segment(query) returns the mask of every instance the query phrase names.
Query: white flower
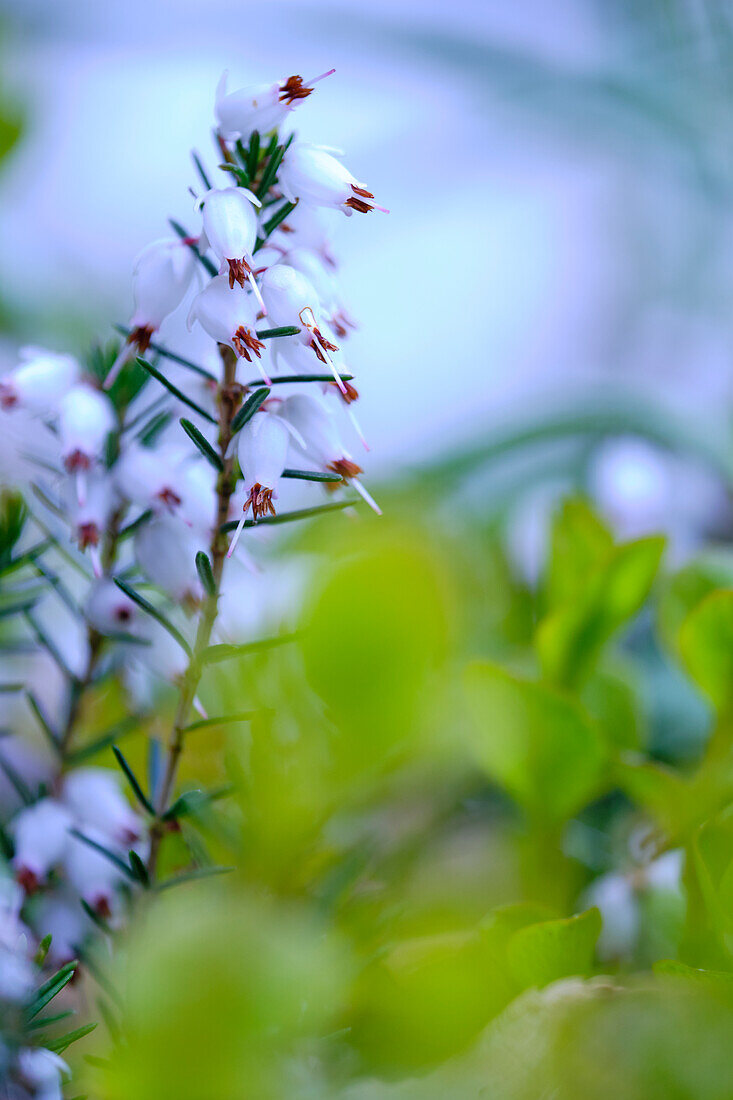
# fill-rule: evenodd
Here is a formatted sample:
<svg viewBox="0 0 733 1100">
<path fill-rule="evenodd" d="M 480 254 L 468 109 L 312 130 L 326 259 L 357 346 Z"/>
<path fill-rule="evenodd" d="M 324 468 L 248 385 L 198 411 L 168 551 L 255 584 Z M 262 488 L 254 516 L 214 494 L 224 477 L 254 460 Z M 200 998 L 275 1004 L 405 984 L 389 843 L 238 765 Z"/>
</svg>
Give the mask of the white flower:
<svg viewBox="0 0 733 1100">
<path fill-rule="evenodd" d="M 223 73 L 216 90 L 215 103 L 215 113 L 221 136 L 227 141 L 238 137 L 247 138 L 255 129 L 264 134 L 279 127 L 295 103 L 310 95 L 313 84 L 336 71 L 332 69 L 305 84 L 300 76 L 290 76 L 284 81 L 272 84 L 263 83 L 246 87 L 230 93 L 226 91 L 228 72 Z"/>
<path fill-rule="evenodd" d="M 256 284 L 251 274 L 254 263 L 252 255 L 257 237 L 258 221 L 253 205 L 261 206 L 259 199 L 249 190 L 238 187 L 210 190 L 199 200 L 203 207 L 203 229 L 205 240 L 216 255 L 222 267 L 222 273 L 226 273 L 227 265 L 230 289 L 236 281 L 243 288 L 248 277 L 256 293 Z"/>
<path fill-rule="evenodd" d="M 336 262 L 332 255 L 331 232 L 331 215 L 323 209 L 299 202 L 268 239 L 268 244 L 285 252 L 297 247 L 311 250 L 331 269 L 336 269 Z M 277 212 L 277 207 L 268 208 L 268 217 Z M 258 262 L 261 255 L 258 251 Z"/>
<path fill-rule="evenodd" d="M 78 951 L 94 927 L 80 904 L 78 896 L 68 885 L 64 888 L 59 888 L 38 898 L 34 905 L 31 918 L 35 932 L 39 939 L 50 934 L 52 938 L 48 954 L 48 961 L 59 967 L 77 957 Z"/>
<path fill-rule="evenodd" d="M 341 209 L 349 216 L 355 211 L 367 213 L 373 209 L 388 212 L 374 201 L 374 195 L 361 184 L 343 165 L 340 161 L 323 147 L 301 142 L 294 142 L 286 152 L 278 174 L 278 179 L 283 192 L 292 203 L 298 200 L 317 206 Z"/>
<path fill-rule="evenodd" d="M 345 389 L 330 353 L 338 351 L 338 346 L 329 338 L 332 334 L 320 315 L 320 305 L 318 295 L 314 287 L 304 274 L 287 264 L 281 263 L 269 268 L 264 274 L 262 281 L 262 292 L 266 302 L 271 323 L 276 327 L 294 326 L 300 329 L 297 339 L 310 348 L 320 362 L 329 366 L 340 389 L 344 393 Z M 287 357 L 287 346 L 277 350 Z"/>
<path fill-rule="evenodd" d="M 25 808 L 13 819 L 10 828 L 14 841 L 15 853 L 12 861 L 17 880 L 28 893 L 32 893 L 45 878 L 49 870 L 62 859 L 68 844 L 68 830 L 72 823 L 72 816 L 66 807 L 54 799 L 46 798 Z"/>
<path fill-rule="evenodd" d="M 356 327 L 341 301 L 335 277 L 327 268 L 324 259 L 307 247 L 295 247 L 284 255 L 281 262 L 286 265 L 294 268 L 307 278 L 317 293 L 321 305 L 330 317 L 330 324 L 340 338 L 345 338 L 348 334 L 348 330 Z"/>
<path fill-rule="evenodd" d="M 130 633 L 138 617 L 138 606 L 116 586 L 112 580 L 105 578 L 99 580 L 91 589 L 85 608 L 86 617 L 91 626 L 101 634 Z"/>
<path fill-rule="evenodd" d="M 116 889 L 123 880 L 122 872 L 105 854 L 74 835 L 70 835 L 63 862 L 66 875 L 73 889 L 101 916 L 108 917 L 112 915 Z M 100 830 L 91 827 L 82 829 L 84 836 L 110 850 L 109 838 Z M 114 853 L 124 858 L 122 850 Z"/>
<path fill-rule="evenodd" d="M 134 546 L 135 556 L 138 564 L 149 580 L 180 603 L 196 603 L 203 595 L 195 564 L 195 556 L 202 543 L 178 519 L 160 515 L 142 526 L 135 535 Z M 209 513 L 213 508 L 213 492 L 208 492 Z"/>
<path fill-rule="evenodd" d="M 62 791 L 63 801 L 85 828 L 91 826 L 121 844 L 130 845 L 142 835 L 141 821 L 131 808 L 121 791 L 117 775 L 107 769 L 89 767 L 74 769 L 65 776 Z"/>
<path fill-rule="evenodd" d="M 317 398 L 307 394 L 295 394 L 285 399 L 279 412 L 296 430 L 303 442 L 295 444 L 306 457 L 315 462 L 321 469 L 339 474 L 344 480 L 348 480 L 377 514 L 381 514 L 379 507 L 359 481 L 357 475 L 363 471 L 353 460 L 341 442 L 330 410 Z"/>
<path fill-rule="evenodd" d="M 133 269 L 133 290 L 134 312 L 130 322 L 132 330 L 127 342 L 135 343 L 141 352 L 145 351 L 153 334 L 167 317 L 180 305 L 192 281 L 196 266 L 196 259 L 191 249 L 180 238 L 157 240 L 148 245 L 137 257 Z"/>
<path fill-rule="evenodd" d="M 70 1072 L 68 1066 L 59 1055 L 43 1047 L 21 1049 L 18 1055 L 18 1065 L 21 1076 L 26 1084 L 34 1089 L 34 1100 L 62 1100 L 61 1075 Z"/>
<path fill-rule="evenodd" d="M 219 275 L 212 279 L 193 301 L 189 315 L 189 328 L 196 320 L 211 338 L 232 348 L 237 356 L 251 362 L 253 354 L 259 362 L 265 344 L 257 338 L 256 331 L 257 308 L 254 298 L 238 285 L 230 288 L 227 276 Z M 269 378 L 259 367 L 264 379 L 269 383 Z"/>
<path fill-rule="evenodd" d="M 18 407 L 34 413 L 43 415 L 54 411 L 62 397 L 77 380 L 80 368 L 76 360 L 70 356 L 57 354 L 35 347 L 25 347 L 20 350 L 21 364 L 0 379 L 0 407 L 7 409 Z"/>
<path fill-rule="evenodd" d="M 89 549 L 96 577 L 101 575 L 101 567 L 99 549 L 101 539 L 117 500 L 116 488 L 112 479 L 106 471 L 96 470 L 86 477 L 84 499 L 79 503 L 77 488 L 72 489 L 71 483 L 67 482 L 66 505 L 75 538 L 81 550 Z"/>
<path fill-rule="evenodd" d="M 238 441 L 238 455 L 247 494 L 243 507 L 243 514 L 228 551 L 228 557 L 233 553 L 242 530 L 249 507 L 255 520 L 269 514 L 275 515 L 275 509 L 272 502 L 276 487 L 286 463 L 290 434 L 286 425 L 279 417 L 271 413 L 260 411 L 254 415 L 240 431 Z"/>
<path fill-rule="evenodd" d="M 58 423 L 62 459 L 66 470 L 77 474 L 77 495 L 79 504 L 84 505 L 86 497 L 86 473 L 102 456 L 106 437 L 114 426 L 115 418 L 110 401 L 97 390 L 85 385 L 79 385 L 71 388 L 60 401 Z"/>
<path fill-rule="evenodd" d="M 178 444 L 164 444 L 154 448 L 131 443 L 124 451 L 114 468 L 115 481 L 122 496 L 144 509 L 151 507 L 157 511 L 165 510 L 174 514 L 180 507 L 183 499 L 182 474 L 183 465 L 190 456 L 190 450 Z"/>
</svg>

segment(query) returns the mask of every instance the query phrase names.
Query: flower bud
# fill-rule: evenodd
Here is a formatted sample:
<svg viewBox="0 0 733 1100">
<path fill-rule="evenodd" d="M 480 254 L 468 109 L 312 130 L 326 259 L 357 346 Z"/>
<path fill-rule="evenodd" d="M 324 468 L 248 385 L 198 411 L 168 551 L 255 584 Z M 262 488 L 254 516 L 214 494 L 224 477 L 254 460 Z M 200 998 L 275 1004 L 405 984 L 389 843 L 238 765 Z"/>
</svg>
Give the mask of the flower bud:
<svg viewBox="0 0 733 1100">
<path fill-rule="evenodd" d="M 355 211 L 367 213 L 374 209 L 388 212 L 374 201 L 374 195 L 358 182 L 337 158 L 323 148 L 306 143 L 294 142 L 287 151 L 280 168 L 278 179 L 284 194 L 292 202 L 299 200 L 317 206 L 341 209 L 349 216 Z"/>
<path fill-rule="evenodd" d="M 251 362 L 253 354 L 259 361 L 265 344 L 257 339 L 256 330 L 257 307 L 254 297 L 236 285 L 230 288 L 227 276 L 219 275 L 212 279 L 193 301 L 189 315 L 189 329 L 196 320 L 211 338 L 232 348 L 237 356 Z M 264 380 L 269 381 L 263 371 Z"/>
<path fill-rule="evenodd" d="M 112 580 L 105 578 L 98 581 L 92 588 L 85 609 L 86 617 L 91 626 L 101 634 L 129 633 L 136 622 L 139 610 L 136 604 L 117 587 Z"/>
<path fill-rule="evenodd" d="M 201 547 L 200 542 L 179 519 L 160 515 L 142 526 L 135 535 L 134 548 L 136 560 L 146 577 L 179 603 L 196 604 L 203 595 L 195 564 L 195 554 Z M 208 513 L 213 511 L 213 490 L 207 495 Z"/>
<path fill-rule="evenodd" d="M 148 245 L 137 257 L 133 270 L 133 290 L 134 312 L 130 324 L 132 330 L 127 342 L 136 344 L 141 353 L 146 350 L 153 334 L 160 326 L 167 316 L 179 306 L 186 293 L 194 275 L 196 260 L 192 251 L 180 238 L 158 240 Z"/>
<path fill-rule="evenodd" d="M 21 364 L 0 379 L 0 407 L 7 409 L 19 407 L 40 415 L 44 415 L 53 412 L 62 398 L 78 378 L 80 368 L 75 359 L 67 355 L 60 355 L 35 347 L 26 347 L 20 350 Z"/>
<path fill-rule="evenodd" d="M 263 83 L 249 86 L 230 93 L 226 91 L 228 72 L 224 72 L 216 89 L 215 104 L 215 114 L 221 135 L 226 141 L 240 137 L 246 140 L 255 129 L 263 134 L 279 127 L 295 104 L 310 95 L 314 84 L 336 70 L 331 70 L 306 83 L 298 76 L 291 76 L 282 82 L 271 84 Z"/>
<path fill-rule="evenodd" d="M 62 792 L 63 802 L 85 826 L 89 825 L 119 843 L 128 846 L 138 839 L 142 832 L 141 822 L 122 794 L 117 776 L 107 769 L 90 767 L 75 769 L 67 774 L 64 780 Z"/>
<path fill-rule="evenodd" d="M 49 870 L 62 860 L 68 844 L 68 830 L 73 823 L 71 814 L 65 806 L 50 797 L 23 808 L 11 823 L 10 830 L 14 839 L 15 853 L 12 861 L 17 880 L 27 893 L 32 893 L 46 877 Z"/>
</svg>

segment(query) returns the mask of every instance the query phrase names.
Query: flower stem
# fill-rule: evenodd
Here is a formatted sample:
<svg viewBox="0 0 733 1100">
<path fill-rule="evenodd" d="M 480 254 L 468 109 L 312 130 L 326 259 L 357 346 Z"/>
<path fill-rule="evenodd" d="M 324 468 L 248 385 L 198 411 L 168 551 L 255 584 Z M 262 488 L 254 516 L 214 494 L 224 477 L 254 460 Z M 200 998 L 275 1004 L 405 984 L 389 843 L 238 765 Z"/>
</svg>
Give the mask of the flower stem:
<svg viewBox="0 0 733 1100">
<path fill-rule="evenodd" d="M 241 399 L 241 387 L 237 387 L 235 379 L 236 357 L 230 348 L 219 345 L 225 375 L 218 395 L 219 417 L 218 452 L 222 466 L 216 484 L 216 512 L 210 549 L 214 591 L 203 603 L 198 623 L 192 656 L 183 678 L 168 745 L 166 769 L 155 800 L 156 819 L 151 828 L 151 844 L 147 867 L 151 881 L 155 878 L 160 846 L 165 830 L 164 816 L 170 805 L 174 790 L 191 710 L 201 676 L 201 655 L 208 645 L 217 616 L 219 594 L 228 544 L 226 534 L 222 529 L 228 519 L 230 499 L 234 490 L 233 456 L 227 457 L 232 437 L 231 425 Z"/>
</svg>

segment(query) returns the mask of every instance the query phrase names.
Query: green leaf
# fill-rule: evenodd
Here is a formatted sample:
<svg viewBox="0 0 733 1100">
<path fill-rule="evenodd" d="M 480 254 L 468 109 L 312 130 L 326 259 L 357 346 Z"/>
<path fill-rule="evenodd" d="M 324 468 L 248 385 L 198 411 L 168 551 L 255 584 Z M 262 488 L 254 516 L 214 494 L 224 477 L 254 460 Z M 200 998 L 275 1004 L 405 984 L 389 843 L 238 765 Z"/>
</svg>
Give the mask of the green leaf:
<svg viewBox="0 0 733 1100">
<path fill-rule="evenodd" d="M 192 654 L 189 644 L 177 628 L 155 607 L 134 589 L 119 577 L 114 577 L 114 582 L 120 590 L 124 593 L 143 610 L 162 625 L 181 647 L 190 658 Z"/>
<path fill-rule="evenodd" d="M 151 418 L 142 428 L 138 434 L 138 437 L 142 445 L 146 447 L 152 447 L 156 439 L 160 434 L 168 425 L 172 418 L 172 414 L 167 411 L 161 411 Z"/>
<path fill-rule="evenodd" d="M 25 695 L 30 707 L 38 721 L 40 727 L 53 747 L 58 751 L 59 747 L 59 739 L 52 727 L 35 695 L 30 691 L 26 691 Z"/>
<path fill-rule="evenodd" d="M 517 801 L 540 820 L 561 823 L 600 792 L 605 751 L 598 729 L 577 702 L 551 686 L 522 679 L 489 662 L 475 662 L 467 668 L 464 679 L 469 712 L 473 720 L 471 741 L 478 760 L 489 776 L 511 793 Z"/>
<path fill-rule="evenodd" d="M 216 584 L 210 560 L 204 551 L 198 551 L 195 558 L 196 569 L 206 595 L 212 598 L 216 596 Z"/>
<path fill-rule="evenodd" d="M 551 680 L 563 686 L 577 685 L 590 674 L 604 644 L 639 611 L 650 590 L 658 569 L 664 546 L 663 538 L 651 537 L 628 543 L 613 549 L 603 563 L 594 569 L 582 590 L 569 602 L 559 607 L 540 623 L 535 642 L 544 673 Z"/>
<path fill-rule="evenodd" d="M 246 154 L 245 165 L 246 170 L 250 179 L 254 179 L 259 165 L 260 149 L 260 133 L 256 130 L 251 133 L 249 143 L 249 147 Z"/>
<path fill-rule="evenodd" d="M 263 226 L 263 236 L 260 240 L 263 244 L 275 229 L 290 215 L 297 205 L 297 202 L 286 202 Z M 256 246 L 255 251 L 258 251 Z"/>
<path fill-rule="evenodd" d="M 146 890 L 150 887 L 150 879 L 145 865 L 140 857 L 135 851 L 131 849 L 128 854 L 129 864 L 134 876 Z"/>
<path fill-rule="evenodd" d="M 527 926 L 516 932 L 508 944 L 508 959 L 516 979 L 523 988 L 534 987 L 541 988 L 561 978 L 575 976 L 588 976 L 592 972 L 594 948 L 602 927 L 601 915 L 597 908 L 593 908 L 567 919 L 553 920 Z"/>
<path fill-rule="evenodd" d="M 270 389 L 266 387 L 259 389 L 250 395 L 234 417 L 231 424 L 231 434 L 234 435 L 251 419 L 263 403 L 270 396 Z"/>
<path fill-rule="evenodd" d="M 260 330 L 256 332 L 258 339 L 264 340 L 272 338 L 286 337 L 296 335 L 301 331 L 299 327 L 295 326 L 281 326 L 273 328 Z M 333 380 L 333 375 L 325 376 L 327 380 Z"/>
<path fill-rule="evenodd" d="M 282 473 L 282 478 L 331 483 L 338 483 L 343 481 L 343 478 L 337 474 L 327 473 L 316 471 L 305 470 L 286 468 Z"/>
<path fill-rule="evenodd" d="M 179 422 L 188 436 L 194 443 L 200 452 L 215 469 L 219 471 L 223 471 L 223 464 L 221 459 L 209 442 L 192 422 L 182 417 Z"/>
<path fill-rule="evenodd" d="M 76 828 L 72 828 L 68 831 L 78 839 L 94 850 L 105 856 L 108 860 L 129 878 L 136 879 L 136 876 L 129 865 L 110 849 L 104 845 L 94 840 Z"/>
<path fill-rule="evenodd" d="M 196 151 L 192 151 L 191 155 L 202 182 L 207 191 L 211 190 L 212 186 L 207 174 L 203 166 L 201 159 Z"/>
<path fill-rule="evenodd" d="M 194 244 L 189 244 L 188 246 L 209 275 L 214 278 L 218 273 L 216 266 L 206 256 L 202 255 Z M 169 219 L 169 223 L 180 238 L 185 240 L 191 236 L 185 228 L 173 219 Z"/>
<path fill-rule="evenodd" d="M 78 960 L 73 960 L 60 968 L 55 974 L 39 987 L 33 1000 L 28 1006 L 26 1015 L 28 1020 L 32 1020 L 68 983 L 72 978 L 78 965 Z"/>
<path fill-rule="evenodd" d="M 118 746 L 112 745 L 112 751 L 132 790 L 141 806 L 151 815 L 155 813 L 154 808 L 144 793 L 138 780 Z"/>
<path fill-rule="evenodd" d="M 733 705 L 733 589 L 713 591 L 701 601 L 685 619 L 678 634 L 679 650 L 687 672 L 720 711 Z"/>
<path fill-rule="evenodd" d="M 216 423 L 215 418 L 180 390 L 166 378 L 166 376 L 150 363 L 138 355 L 136 362 L 145 370 L 179 400 L 195 411 L 199 415 L 211 423 Z"/>
<path fill-rule="evenodd" d="M 76 1029 L 59 1038 L 43 1040 L 46 1048 L 59 1055 L 65 1051 L 71 1044 L 87 1036 L 96 1029 L 97 1023 L 93 1022 Z"/>
<path fill-rule="evenodd" d="M 50 947 L 52 940 L 51 934 L 46 934 L 40 942 L 34 957 L 35 966 L 42 967 L 44 963 Z"/>
<path fill-rule="evenodd" d="M 67 754 L 67 762 L 76 764 L 95 755 L 114 744 L 119 739 L 140 726 L 142 720 L 140 715 L 133 714 L 125 717 L 111 727 L 107 731 L 85 744 Z"/>
<path fill-rule="evenodd" d="M 148 347 L 159 355 L 187 368 L 203 377 L 213 381 L 217 381 L 216 375 L 205 368 L 180 355 L 169 350 L 162 345 L 158 343 L 151 341 Z M 118 325 L 113 326 L 121 333 L 126 336 L 130 336 L 131 330 L 127 327 Z"/>
<path fill-rule="evenodd" d="M 160 882 L 155 889 L 161 891 L 189 882 L 211 877 L 232 873 L 236 868 L 232 866 L 213 866 L 197 868 L 177 875 Z"/>
<path fill-rule="evenodd" d="M 350 507 L 358 506 L 362 501 L 359 497 L 336 501 L 321 505 L 277 514 L 275 516 L 269 515 L 256 520 L 246 520 L 244 527 L 251 527 L 264 524 L 275 525 L 291 522 Z M 236 529 L 239 521 L 233 520 L 221 525 L 220 530 L 225 533 Z"/>
<path fill-rule="evenodd" d="M 613 538 L 611 533 L 587 502 L 581 499 L 567 499 L 555 516 L 552 525 L 550 544 L 550 554 L 546 583 L 547 609 L 554 609 L 581 594 L 593 572 L 613 550 Z"/>
<path fill-rule="evenodd" d="M 299 635 L 293 633 L 275 636 L 271 638 L 261 639 L 254 642 L 241 644 L 221 643 L 209 646 L 201 654 L 201 663 L 206 665 L 266 651 L 284 644 L 293 643 Z M 186 727 L 189 730 L 202 728 L 228 719 L 224 718 L 202 719 Z M 233 720 L 247 720 L 242 717 L 236 716 Z M 249 715 L 255 712 L 241 712 Z"/>
</svg>

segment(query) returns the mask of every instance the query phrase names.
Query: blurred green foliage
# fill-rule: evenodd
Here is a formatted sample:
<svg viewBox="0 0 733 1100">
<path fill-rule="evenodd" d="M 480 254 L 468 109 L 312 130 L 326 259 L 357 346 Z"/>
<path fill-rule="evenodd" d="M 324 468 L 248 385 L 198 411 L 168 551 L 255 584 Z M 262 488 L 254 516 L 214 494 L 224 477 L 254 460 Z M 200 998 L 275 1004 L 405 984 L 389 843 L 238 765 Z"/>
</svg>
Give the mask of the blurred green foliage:
<svg viewBox="0 0 733 1100">
<path fill-rule="evenodd" d="M 203 860 L 231 865 L 230 875 L 148 895 L 109 975 L 122 1002 L 116 1038 L 95 1043 L 103 1059 L 87 1070 L 91 1094 L 105 1100 L 128 1098 L 330 1097 L 345 1100 L 464 1097 L 721 1098 L 733 1092 L 727 1040 L 733 1020 L 733 739 L 729 691 L 733 614 L 725 555 L 668 569 L 659 538 L 619 542 L 585 499 L 572 498 L 555 512 L 544 571 L 536 588 L 516 576 L 497 530 L 477 525 L 453 536 L 422 525 L 405 505 L 402 520 L 323 519 L 290 540 L 312 567 L 297 632 L 277 645 L 210 666 L 201 693 L 218 714 L 255 711 L 255 718 L 192 733 L 186 787 L 195 776 L 232 784 L 228 798 L 193 798 L 183 831 Z M 646 714 L 652 671 L 656 691 L 665 676 L 685 678 L 709 717 L 709 735 L 696 758 L 661 759 L 653 751 Z M 183 862 L 180 835 L 167 840 L 167 868 Z M 613 908 L 611 884 L 626 908 Z"/>
</svg>

